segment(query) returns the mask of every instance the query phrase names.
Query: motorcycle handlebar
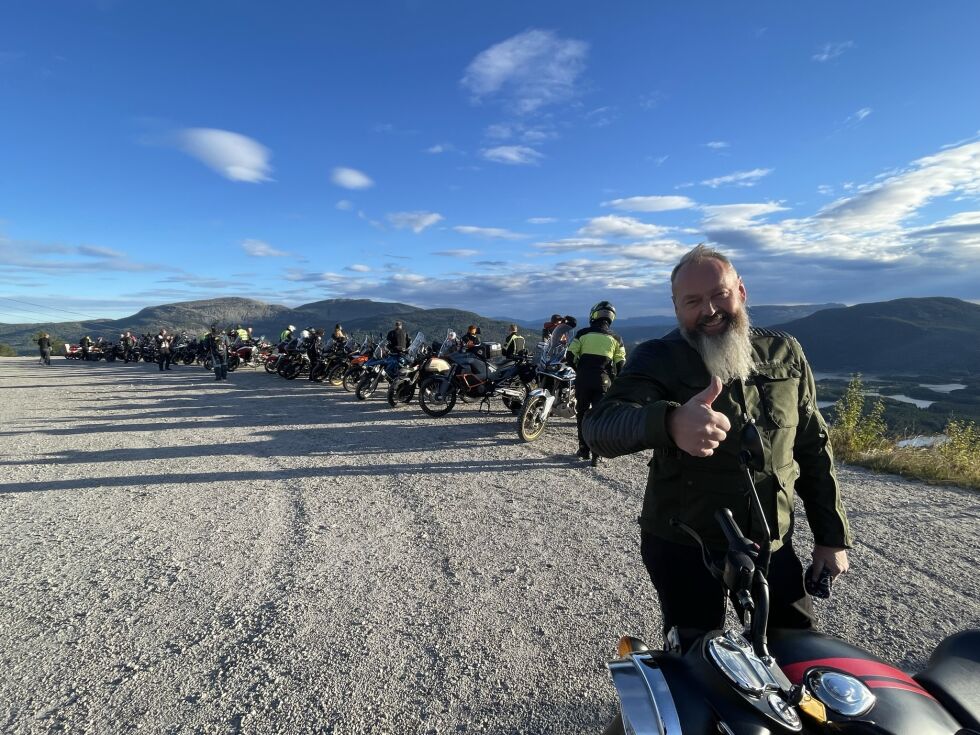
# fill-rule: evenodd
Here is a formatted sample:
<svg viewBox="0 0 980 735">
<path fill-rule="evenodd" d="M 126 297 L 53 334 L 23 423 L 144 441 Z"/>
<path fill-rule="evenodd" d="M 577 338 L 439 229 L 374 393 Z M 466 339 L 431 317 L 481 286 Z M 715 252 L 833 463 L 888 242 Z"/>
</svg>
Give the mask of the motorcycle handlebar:
<svg viewBox="0 0 980 735">
<path fill-rule="evenodd" d="M 731 510 L 727 508 L 720 508 L 715 512 L 714 516 L 721 528 L 730 546 L 741 548 L 745 543 L 745 539 L 744 535 L 733 517 Z"/>
</svg>

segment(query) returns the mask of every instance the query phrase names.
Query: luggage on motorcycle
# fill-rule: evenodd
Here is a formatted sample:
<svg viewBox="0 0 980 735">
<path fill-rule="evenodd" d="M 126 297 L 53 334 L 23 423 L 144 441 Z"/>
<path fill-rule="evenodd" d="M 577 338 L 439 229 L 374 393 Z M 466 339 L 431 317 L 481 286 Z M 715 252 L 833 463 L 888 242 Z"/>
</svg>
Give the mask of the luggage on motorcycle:
<svg viewBox="0 0 980 735">
<path fill-rule="evenodd" d="M 496 342 L 484 342 L 470 349 L 470 351 L 474 354 L 484 360 L 489 360 L 501 357 L 502 355 L 502 348 L 500 343 Z"/>
</svg>

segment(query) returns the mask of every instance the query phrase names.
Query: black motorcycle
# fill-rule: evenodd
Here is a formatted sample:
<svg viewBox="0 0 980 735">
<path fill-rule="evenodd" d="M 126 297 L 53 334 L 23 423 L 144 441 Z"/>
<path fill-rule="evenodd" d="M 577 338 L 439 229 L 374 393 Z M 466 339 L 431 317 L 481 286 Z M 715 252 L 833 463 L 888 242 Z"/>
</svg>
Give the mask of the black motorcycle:
<svg viewBox="0 0 980 735">
<path fill-rule="evenodd" d="M 653 651 L 637 638 L 623 637 L 617 649 L 619 658 L 607 664 L 619 698 L 620 712 L 605 733 L 761 735 L 765 733 L 830 733 L 862 735 L 975 735 L 980 732 L 980 630 L 965 631 L 947 638 L 936 649 L 926 670 L 912 677 L 861 649 L 837 638 L 809 630 L 784 630 L 768 635 L 769 588 L 766 576 L 771 551 L 768 540 L 759 545 L 744 536 L 727 507 L 714 514 L 730 546 L 721 565 L 712 561 L 696 531 L 673 518 L 670 523 L 692 537 L 703 548 L 705 565 L 726 591 L 745 627 L 744 631 L 709 631 L 683 647 L 672 633 L 665 651 Z M 740 465 L 754 524 L 758 523 L 764 539 L 770 534 L 751 475 L 765 466 L 761 436 L 752 423 L 742 431 Z"/>
<path fill-rule="evenodd" d="M 491 399 L 498 397 L 515 414 L 519 413 L 528 394 L 530 384 L 534 381 L 536 370 L 525 352 L 512 359 L 500 358 L 500 343 L 482 343 L 466 352 L 447 355 L 450 366 L 448 372 L 424 378 L 419 388 L 419 401 L 423 411 L 434 418 L 444 416 L 452 411 L 458 399 L 480 401 L 481 407 L 489 411 Z"/>
</svg>

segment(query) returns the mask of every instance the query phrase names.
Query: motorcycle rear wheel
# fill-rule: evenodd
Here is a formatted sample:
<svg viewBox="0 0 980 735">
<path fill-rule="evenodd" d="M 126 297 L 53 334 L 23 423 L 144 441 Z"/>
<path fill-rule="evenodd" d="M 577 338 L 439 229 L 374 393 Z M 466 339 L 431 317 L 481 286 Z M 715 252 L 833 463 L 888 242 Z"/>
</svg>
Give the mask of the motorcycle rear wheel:
<svg viewBox="0 0 980 735">
<path fill-rule="evenodd" d="M 321 362 L 311 368 L 310 376 L 310 380 L 320 383 L 324 382 L 327 376 L 326 365 Z"/>
<path fill-rule="evenodd" d="M 205 358 L 203 365 L 206 370 L 211 371 L 214 367 L 213 360 L 210 356 Z"/>
<path fill-rule="evenodd" d="M 518 422 L 518 433 L 521 439 L 528 442 L 537 440 L 543 433 L 546 426 L 547 420 L 541 418 L 545 403 L 545 397 L 539 395 L 525 401 Z"/>
<path fill-rule="evenodd" d="M 265 363 L 265 371 L 268 373 L 277 373 L 277 368 L 278 360 L 269 359 Z"/>
<path fill-rule="evenodd" d="M 327 372 L 326 379 L 329 384 L 336 387 L 343 385 L 344 373 L 347 368 L 343 365 L 336 365 Z"/>
<path fill-rule="evenodd" d="M 280 367 L 278 371 L 282 377 L 288 380 L 293 380 L 299 375 L 301 368 L 301 364 L 294 362 L 290 362 Z"/>
<path fill-rule="evenodd" d="M 233 372 L 240 366 L 241 362 L 240 358 L 234 357 L 230 357 L 228 361 L 228 371 Z"/>
<path fill-rule="evenodd" d="M 343 373 L 342 381 L 342 385 L 345 390 L 349 392 L 354 392 L 363 375 L 363 368 L 358 367 L 354 368 L 352 367 Z"/>
<path fill-rule="evenodd" d="M 443 377 L 427 378 L 421 385 L 419 391 L 419 402 L 422 409 L 426 414 L 432 417 L 443 417 L 453 410 L 457 397 L 457 391 L 454 385 L 449 387 L 444 398 L 440 399 L 438 395 L 441 387 L 447 379 Z"/>
</svg>

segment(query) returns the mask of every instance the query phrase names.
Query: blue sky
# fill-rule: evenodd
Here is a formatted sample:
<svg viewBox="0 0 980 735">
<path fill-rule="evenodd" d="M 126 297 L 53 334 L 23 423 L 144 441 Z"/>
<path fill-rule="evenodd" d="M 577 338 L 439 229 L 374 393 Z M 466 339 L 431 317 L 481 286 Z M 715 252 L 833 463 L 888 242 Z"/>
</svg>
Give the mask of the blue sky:
<svg viewBox="0 0 980 735">
<path fill-rule="evenodd" d="M 623 316 L 670 313 L 668 273 L 680 254 L 702 240 L 728 251 L 746 281 L 751 303 L 861 302 L 937 294 L 980 301 L 980 43 L 980 5 L 974 2 L 687 3 L 451 2 L 35 2 L 14 0 L 0 12 L 0 321 L 14 322 L 128 314 L 152 304 L 236 294 L 291 305 L 328 298 L 352 297 L 471 309 L 490 316 L 538 317 L 556 311 L 581 313 L 600 298 L 614 301 Z"/>
</svg>

